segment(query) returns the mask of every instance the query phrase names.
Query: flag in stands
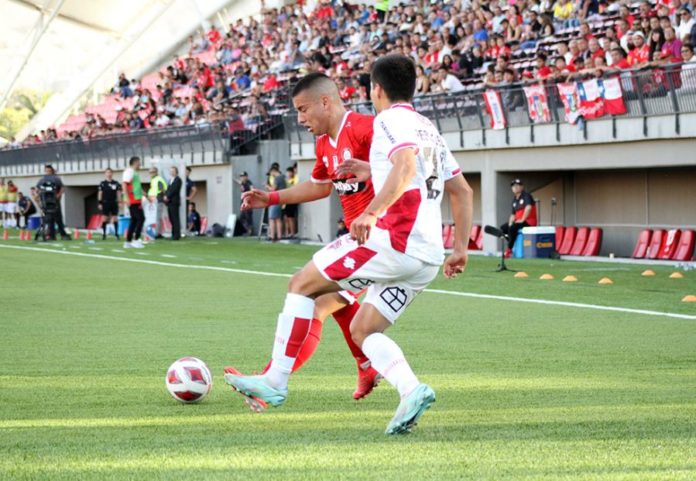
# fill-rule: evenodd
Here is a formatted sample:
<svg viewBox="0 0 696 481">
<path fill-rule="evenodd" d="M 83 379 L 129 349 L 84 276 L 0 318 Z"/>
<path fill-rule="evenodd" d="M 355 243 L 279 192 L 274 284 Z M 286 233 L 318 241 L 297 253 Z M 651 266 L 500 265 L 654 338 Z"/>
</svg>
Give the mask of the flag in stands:
<svg viewBox="0 0 696 481">
<path fill-rule="evenodd" d="M 606 113 L 610 115 L 621 115 L 627 113 L 627 109 L 624 101 L 620 79 L 617 77 L 611 77 L 613 78 L 606 79 L 602 81 L 605 107 Z"/>
<path fill-rule="evenodd" d="M 579 100 L 580 110 L 580 115 L 586 120 L 598 118 L 605 115 L 603 88 L 601 82 L 595 78 L 587 81 L 577 83 L 577 92 Z"/>
<path fill-rule="evenodd" d="M 499 91 L 489 89 L 484 92 L 484 97 L 486 104 L 486 109 L 489 115 L 490 119 L 491 128 L 497 130 L 504 129 L 506 126 L 506 120 Z"/>
<path fill-rule="evenodd" d="M 549 106 L 545 88 L 542 84 L 525 86 L 524 91 L 527 99 L 528 109 L 530 119 L 535 123 L 547 123 L 551 121 L 551 118 Z"/>
<path fill-rule="evenodd" d="M 567 83 L 556 84 L 564 107 L 566 121 L 572 124 L 575 124 L 577 120 L 581 115 L 580 111 L 577 91 L 575 82 Z"/>
</svg>

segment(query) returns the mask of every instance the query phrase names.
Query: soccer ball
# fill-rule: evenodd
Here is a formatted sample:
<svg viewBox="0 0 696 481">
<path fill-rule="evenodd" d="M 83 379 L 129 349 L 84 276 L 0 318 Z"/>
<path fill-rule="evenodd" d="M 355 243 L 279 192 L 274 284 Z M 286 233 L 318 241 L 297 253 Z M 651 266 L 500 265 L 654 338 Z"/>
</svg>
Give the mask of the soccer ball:
<svg viewBox="0 0 696 481">
<path fill-rule="evenodd" d="M 168 369 L 165 381 L 169 393 L 178 401 L 185 403 L 195 403 L 204 399 L 212 389 L 212 376 L 209 369 L 205 363 L 199 359 L 194 357 L 184 357 L 174 362 Z"/>
</svg>

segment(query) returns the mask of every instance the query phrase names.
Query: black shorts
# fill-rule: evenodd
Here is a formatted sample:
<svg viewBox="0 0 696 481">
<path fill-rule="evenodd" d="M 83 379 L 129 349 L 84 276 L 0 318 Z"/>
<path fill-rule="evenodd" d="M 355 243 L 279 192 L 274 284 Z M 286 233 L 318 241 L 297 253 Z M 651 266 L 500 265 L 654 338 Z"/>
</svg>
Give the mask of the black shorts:
<svg viewBox="0 0 696 481">
<path fill-rule="evenodd" d="M 117 216 L 119 212 L 118 205 L 117 203 L 103 203 L 102 206 L 102 213 L 103 215 L 112 216 Z"/>
<path fill-rule="evenodd" d="M 283 212 L 286 217 L 291 218 L 296 218 L 297 216 L 298 208 L 297 204 L 287 204 L 284 209 Z"/>
</svg>

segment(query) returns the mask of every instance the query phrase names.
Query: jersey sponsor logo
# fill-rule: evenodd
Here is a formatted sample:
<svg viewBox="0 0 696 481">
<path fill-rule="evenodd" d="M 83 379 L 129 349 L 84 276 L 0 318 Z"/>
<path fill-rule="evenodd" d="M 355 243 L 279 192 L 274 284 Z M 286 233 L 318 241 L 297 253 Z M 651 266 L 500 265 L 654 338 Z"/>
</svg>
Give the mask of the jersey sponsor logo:
<svg viewBox="0 0 696 481">
<path fill-rule="evenodd" d="M 362 182 L 356 183 L 350 183 L 343 181 L 333 181 L 334 187 L 338 195 L 350 195 L 358 193 L 364 191 L 366 187 L 366 183 Z"/>
<path fill-rule="evenodd" d="M 396 144 L 396 140 L 387 128 L 385 124 L 381 119 L 380 121 L 380 125 L 388 139 L 392 144 Z"/>
<path fill-rule="evenodd" d="M 380 298 L 396 313 L 405 307 L 408 298 L 405 290 L 397 287 L 388 287 L 383 290 L 380 294 Z"/>
</svg>

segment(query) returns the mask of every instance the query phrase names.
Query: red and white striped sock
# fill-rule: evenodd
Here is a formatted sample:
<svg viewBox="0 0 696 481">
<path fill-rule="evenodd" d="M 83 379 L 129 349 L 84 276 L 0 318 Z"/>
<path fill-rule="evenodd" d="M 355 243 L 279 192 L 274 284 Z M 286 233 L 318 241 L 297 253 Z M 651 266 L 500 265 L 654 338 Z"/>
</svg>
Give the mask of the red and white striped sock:
<svg viewBox="0 0 696 481">
<path fill-rule="evenodd" d="M 304 342 L 309 332 L 314 310 L 315 300 L 297 294 L 287 293 L 283 310 L 278 317 L 278 321 L 272 355 L 271 365 L 265 375 L 272 386 L 278 389 L 285 389 L 297 357 Z"/>
</svg>

